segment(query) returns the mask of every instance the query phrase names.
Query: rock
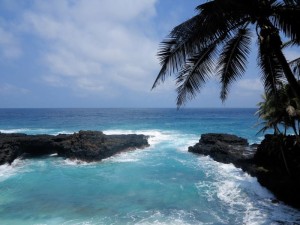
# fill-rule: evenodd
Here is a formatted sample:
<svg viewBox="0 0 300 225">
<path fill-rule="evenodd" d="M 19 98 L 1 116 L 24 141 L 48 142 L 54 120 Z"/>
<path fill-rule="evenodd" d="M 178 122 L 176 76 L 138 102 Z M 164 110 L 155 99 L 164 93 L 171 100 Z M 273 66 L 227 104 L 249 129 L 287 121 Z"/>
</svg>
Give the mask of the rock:
<svg viewBox="0 0 300 225">
<path fill-rule="evenodd" d="M 256 177 L 259 183 L 270 190 L 275 195 L 277 199 L 286 203 L 296 208 L 300 208 L 300 196 L 299 192 L 300 188 L 300 145 L 296 140 L 295 136 L 281 137 L 270 135 L 266 135 L 262 143 L 258 145 L 256 144 L 249 146 L 247 140 L 233 135 L 221 134 L 203 134 L 198 143 L 193 146 L 189 147 L 189 151 L 191 152 L 210 156 L 213 160 L 223 163 L 231 163 L 251 175 Z M 283 149 L 288 168 L 288 172 L 282 156 L 281 149 Z"/>
<path fill-rule="evenodd" d="M 256 175 L 259 182 L 273 192 L 278 199 L 287 203 L 295 207 L 300 209 L 300 192 L 299 194 L 300 186 L 300 143 L 297 141 L 295 136 L 271 135 L 265 135 L 265 138 L 257 148 L 257 152 L 254 156 L 254 162 L 260 170 L 257 170 Z"/>
<path fill-rule="evenodd" d="M 0 133 L 0 165 L 7 163 L 12 163 L 16 158 L 21 156 L 28 157 L 38 157 L 43 155 L 47 155 L 55 153 L 62 157 L 87 161 L 99 161 L 125 150 L 145 147 L 149 145 L 147 140 L 148 136 L 131 134 L 132 135 L 106 135 L 99 131 L 80 131 L 71 135 L 61 134 L 56 136 L 48 135 L 37 135 L 15 134 L 4 134 Z"/>
<path fill-rule="evenodd" d="M 220 142 L 226 144 L 238 146 L 239 145 L 243 146 L 247 146 L 248 144 L 248 143 L 247 139 L 242 138 L 235 135 L 220 133 L 209 133 L 205 134 L 202 134 L 201 137 L 201 142 L 204 144 L 215 144 Z"/>
<path fill-rule="evenodd" d="M 232 163 L 244 159 L 250 158 L 253 154 L 247 140 L 243 138 L 234 135 L 217 133 L 210 133 L 206 134 L 201 134 L 201 138 L 197 144 L 193 146 L 188 148 L 188 151 L 191 152 L 206 155 L 208 155 L 218 162 L 227 163 Z"/>
<path fill-rule="evenodd" d="M 106 135 L 101 132 L 89 131 L 81 131 L 75 134 L 68 140 L 62 143 L 61 148 L 58 152 L 58 155 L 68 158 L 74 159 L 78 159 L 86 161 L 98 161 L 105 158 L 109 157 L 122 151 L 132 149 L 138 148 L 142 148 L 148 146 L 147 138 L 143 135 L 130 134 L 128 135 Z"/>
</svg>

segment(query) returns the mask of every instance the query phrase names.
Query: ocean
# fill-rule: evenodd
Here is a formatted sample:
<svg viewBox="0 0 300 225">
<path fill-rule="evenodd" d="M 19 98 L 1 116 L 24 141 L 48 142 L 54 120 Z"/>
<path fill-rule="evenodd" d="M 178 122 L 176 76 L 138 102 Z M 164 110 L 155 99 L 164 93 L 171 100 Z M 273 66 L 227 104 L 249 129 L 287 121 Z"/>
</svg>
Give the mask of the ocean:
<svg viewBox="0 0 300 225">
<path fill-rule="evenodd" d="M 0 133 L 48 134 L 71 133 L 81 130 L 99 130 L 107 134 L 125 134 L 132 133 L 149 135 L 149 148 L 125 152 L 95 163 L 88 163 L 60 158 L 55 155 L 40 158 L 18 159 L 10 165 L 0 165 L 0 225 L 29 224 L 61 224 L 65 225 L 78 224 L 176 224 L 300 224 L 300 212 L 282 203 L 272 203 L 274 196 L 259 184 L 256 179 L 229 164 L 222 164 L 214 161 L 208 157 L 188 153 L 188 147 L 198 142 L 201 134 L 211 132 L 222 132 L 234 134 L 248 139 L 250 143 L 258 143 L 263 139 L 263 135 L 255 135 L 260 128 L 254 126 L 258 122 L 255 114 L 256 109 L 194 109 L 184 108 L 179 110 L 173 109 L 0 109 Z"/>
</svg>

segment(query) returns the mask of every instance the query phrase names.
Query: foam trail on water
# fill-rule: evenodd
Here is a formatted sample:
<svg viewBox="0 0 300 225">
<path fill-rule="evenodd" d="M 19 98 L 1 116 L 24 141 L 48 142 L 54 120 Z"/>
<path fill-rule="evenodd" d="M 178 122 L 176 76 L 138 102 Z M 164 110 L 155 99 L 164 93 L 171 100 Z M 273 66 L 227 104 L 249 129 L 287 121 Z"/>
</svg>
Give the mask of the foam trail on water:
<svg viewBox="0 0 300 225">
<path fill-rule="evenodd" d="M 102 160 L 102 161 L 107 162 L 112 162 L 129 163 L 136 162 L 140 161 L 142 157 L 141 152 L 137 151 L 130 151 L 126 152 L 122 152 L 113 156 L 110 157 Z"/>
<path fill-rule="evenodd" d="M 210 157 L 199 157 L 200 167 L 205 169 L 207 177 L 214 177 L 215 181 L 213 182 L 201 181 L 196 185 L 199 190 L 199 194 L 206 195 L 209 200 L 212 201 L 221 200 L 225 206 L 229 214 L 238 215 L 243 211 L 243 224 L 257 225 L 260 224 L 271 224 L 275 221 L 289 222 L 296 222 L 299 217 L 299 211 L 280 203 L 276 205 L 270 202 L 275 198 L 273 194 L 259 184 L 256 178 L 252 177 L 238 168 L 231 164 L 224 164 L 213 161 Z M 283 213 L 285 211 L 290 213 Z"/>
<path fill-rule="evenodd" d="M 30 171 L 26 168 L 27 164 L 26 160 L 22 160 L 17 158 L 17 159 L 13 160 L 15 161 L 10 165 L 8 164 L 4 164 L 0 166 L 0 182 L 1 182 L 13 176 L 18 174 L 20 172 L 25 172 Z"/>
<path fill-rule="evenodd" d="M 88 166 L 96 164 L 98 162 L 86 162 L 81 160 L 75 159 L 65 159 L 59 164 L 69 166 Z"/>
<path fill-rule="evenodd" d="M 6 134 L 11 133 L 26 133 L 30 131 L 31 131 L 31 129 L 23 128 L 20 128 L 16 129 L 0 129 L 0 132 L 3 133 L 8 133 Z"/>
<path fill-rule="evenodd" d="M 35 134 L 47 134 L 51 135 L 66 134 L 72 134 L 75 132 L 73 131 L 66 131 L 68 130 L 57 131 L 57 129 L 53 129 L 35 128 L 20 128 L 16 129 L 0 129 L 0 133 L 10 134 L 11 133 L 22 133 L 34 135 Z"/>
<path fill-rule="evenodd" d="M 158 130 L 107 130 L 103 131 L 103 133 L 108 135 L 125 134 L 142 134 L 148 136 L 149 136 L 148 143 L 149 141 L 150 146 L 153 146 L 165 141 L 168 141 L 174 139 L 174 134 L 177 134 L 177 132 L 171 131 L 163 131 L 165 132 Z"/>
</svg>

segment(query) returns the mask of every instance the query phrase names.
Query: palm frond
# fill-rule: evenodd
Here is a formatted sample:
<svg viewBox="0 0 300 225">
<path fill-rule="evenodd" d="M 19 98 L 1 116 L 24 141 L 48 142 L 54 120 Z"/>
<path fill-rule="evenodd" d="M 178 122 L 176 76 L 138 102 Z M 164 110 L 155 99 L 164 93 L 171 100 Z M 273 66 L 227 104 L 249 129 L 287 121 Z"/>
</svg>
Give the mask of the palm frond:
<svg viewBox="0 0 300 225">
<path fill-rule="evenodd" d="M 300 78 L 300 57 L 298 58 L 293 60 L 289 62 L 290 67 L 292 68 L 293 72 L 297 77 L 298 75 L 298 81 Z"/>
<path fill-rule="evenodd" d="M 282 49 L 289 47 L 294 47 L 295 45 L 299 45 L 295 42 L 297 41 L 291 40 L 288 41 L 282 44 Z"/>
<path fill-rule="evenodd" d="M 249 29 L 240 29 L 234 37 L 225 45 L 221 54 L 219 58 L 218 67 L 218 72 L 222 86 L 221 93 L 221 98 L 223 102 L 226 99 L 229 89 L 230 84 L 243 74 L 245 71 L 247 60 L 247 56 L 249 55 L 250 51 L 251 38 L 251 34 Z"/>
<path fill-rule="evenodd" d="M 296 0 L 284 0 L 282 1 L 286 4 L 284 5 L 292 6 L 296 5 L 300 2 Z"/>
<path fill-rule="evenodd" d="M 299 30 L 300 24 L 300 5 L 299 1 L 285 1 L 285 4 L 281 3 L 278 4 L 274 9 L 273 24 L 279 29 L 288 37 L 294 42 L 298 44 L 300 44 L 300 28 Z"/>
<path fill-rule="evenodd" d="M 287 114 L 291 117 L 295 117 L 297 115 L 296 110 L 293 106 L 289 105 L 288 105 L 286 109 Z"/>
<path fill-rule="evenodd" d="M 185 66 L 179 74 L 176 80 L 178 85 L 177 90 L 178 95 L 177 98 L 177 104 L 178 108 L 184 104 L 188 100 L 194 98 L 197 92 L 199 92 L 214 67 L 213 65 L 217 50 L 217 44 L 213 44 L 208 47 L 203 49 L 199 52 L 189 59 Z"/>
<path fill-rule="evenodd" d="M 197 23 L 201 23 L 199 16 L 198 15 L 185 22 L 177 26 L 173 30 L 167 38 L 161 42 L 158 53 L 158 57 L 162 66 L 162 67 L 152 87 L 152 89 L 156 87 L 160 82 L 164 82 L 165 78 L 167 74 L 171 75 L 173 73 L 179 70 L 185 62 L 187 57 L 186 48 L 186 43 L 190 41 L 191 37 L 197 33 L 197 29 L 195 27 Z"/>
<path fill-rule="evenodd" d="M 277 96 L 277 92 L 278 86 L 284 78 L 283 71 L 282 67 L 275 55 L 270 49 L 269 47 L 266 47 L 264 43 L 259 42 L 259 46 L 258 63 L 261 70 L 261 74 L 265 89 L 266 93 L 275 93 Z"/>
<path fill-rule="evenodd" d="M 271 127 L 273 126 L 269 126 L 271 125 L 267 123 L 269 122 L 264 121 L 258 124 L 256 124 L 257 128 L 258 126 L 262 126 L 262 127 L 256 134 L 256 135 L 263 134 L 268 130 L 273 128 Z"/>
<path fill-rule="evenodd" d="M 202 13 L 203 12 L 207 12 L 210 14 L 222 16 L 224 19 L 233 21 L 237 21 L 248 16 L 245 12 L 249 10 L 249 7 L 252 7 L 253 3 L 253 1 L 249 1 L 231 0 L 213 0 L 215 1 L 210 1 L 206 3 L 200 5 L 195 9 Z"/>
<path fill-rule="evenodd" d="M 188 58 L 192 57 L 196 54 L 209 46 L 217 40 L 223 40 L 230 37 L 231 33 L 245 23 L 245 20 L 240 19 L 234 20 L 229 17 L 227 19 L 221 14 L 209 8 L 210 9 L 205 8 L 197 15 L 174 28 L 169 35 L 161 44 L 158 52 L 158 56 L 162 67 L 152 87 L 152 89 L 165 80 L 166 76 L 181 70 L 184 66 Z"/>
<path fill-rule="evenodd" d="M 158 52 L 158 56 L 162 67 L 152 87 L 152 89 L 156 87 L 159 83 L 164 81 L 167 74 L 171 75 L 171 74 L 176 72 L 182 69 L 188 58 L 192 57 L 195 53 L 208 46 L 213 42 L 221 36 L 216 33 L 229 36 L 230 34 L 226 28 L 228 28 L 224 22 L 224 20 L 219 20 L 219 24 L 215 24 L 211 26 L 207 23 L 208 19 L 206 14 L 200 14 L 195 16 L 189 20 L 179 25 L 174 28 L 166 39 L 161 42 L 160 47 Z"/>
</svg>

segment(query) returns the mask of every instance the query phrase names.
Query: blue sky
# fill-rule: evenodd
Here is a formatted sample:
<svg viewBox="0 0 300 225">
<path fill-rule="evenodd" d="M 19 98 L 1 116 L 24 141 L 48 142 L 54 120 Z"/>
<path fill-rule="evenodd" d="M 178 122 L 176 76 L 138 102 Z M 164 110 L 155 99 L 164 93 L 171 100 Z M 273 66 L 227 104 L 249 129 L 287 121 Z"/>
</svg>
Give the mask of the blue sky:
<svg viewBox="0 0 300 225">
<path fill-rule="evenodd" d="M 47 1 L 34 0 L 0 0 L 0 107 L 148 107 L 176 107 L 176 95 L 173 77 L 151 92 L 151 87 L 160 68 L 156 55 L 159 43 L 171 30 L 174 26 L 195 15 L 195 7 L 203 1 L 191 0 L 56 0 Z M 259 78 L 255 55 L 251 56 L 246 74 L 232 86 L 228 100 L 223 105 L 219 98 L 219 82 L 213 78 L 205 87 L 195 100 L 188 103 L 185 107 L 254 107 L 259 100 L 263 89 Z M 291 57 L 296 53 L 288 52 Z"/>
</svg>

